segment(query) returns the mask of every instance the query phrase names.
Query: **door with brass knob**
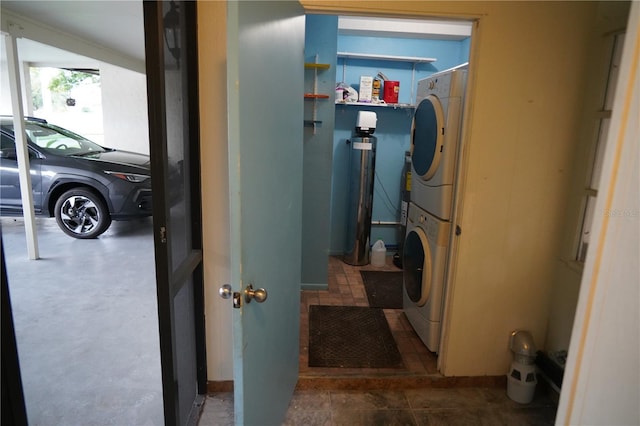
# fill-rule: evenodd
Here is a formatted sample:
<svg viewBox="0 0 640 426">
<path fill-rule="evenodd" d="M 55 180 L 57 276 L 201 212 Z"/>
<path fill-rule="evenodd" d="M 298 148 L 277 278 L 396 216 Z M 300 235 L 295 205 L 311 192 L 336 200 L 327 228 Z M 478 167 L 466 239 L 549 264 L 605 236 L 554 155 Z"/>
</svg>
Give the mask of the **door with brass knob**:
<svg viewBox="0 0 640 426">
<path fill-rule="evenodd" d="M 258 303 L 263 303 L 267 298 L 267 291 L 263 288 L 254 289 L 252 284 L 249 284 L 245 289 L 243 293 L 244 295 L 244 303 L 250 303 L 253 299 Z M 233 308 L 240 308 L 242 305 L 242 300 L 240 292 L 233 292 L 231 285 L 225 284 L 219 288 L 219 295 L 224 299 L 229 299 L 233 297 Z"/>
<path fill-rule="evenodd" d="M 245 302 L 249 303 L 254 300 L 258 303 L 263 303 L 267 298 L 267 291 L 263 288 L 259 288 L 254 290 L 252 285 L 250 283 L 244 292 L 245 294 Z"/>
<path fill-rule="evenodd" d="M 241 306 L 231 312 L 234 371 L 234 425 L 282 425 L 298 378 L 302 229 L 303 160 L 304 86 L 304 41 L 305 21 L 304 10 L 298 2 L 280 2 L 198 2 L 198 11 L 203 23 L 220 20 L 220 16 L 226 16 L 226 57 L 211 59 L 211 72 L 200 82 L 217 94 L 219 80 L 210 76 L 219 72 L 217 64 L 226 63 L 226 105 L 219 105 L 228 118 L 220 125 L 227 128 L 226 151 L 219 154 L 227 157 L 229 214 L 229 279 L 232 289 L 222 291 L 236 304 L 240 300 Z M 291 86 L 286 92 L 277 85 L 265 84 L 254 77 L 256 68 L 266 74 L 279 76 Z M 219 38 L 217 26 L 198 26 L 198 33 L 211 31 L 211 43 Z M 211 126 L 211 143 L 215 145 L 221 129 Z M 208 45 L 200 54 L 208 54 L 213 50 Z M 206 102 L 217 102 L 214 96 Z M 206 120 L 215 119 L 211 113 Z"/>
</svg>

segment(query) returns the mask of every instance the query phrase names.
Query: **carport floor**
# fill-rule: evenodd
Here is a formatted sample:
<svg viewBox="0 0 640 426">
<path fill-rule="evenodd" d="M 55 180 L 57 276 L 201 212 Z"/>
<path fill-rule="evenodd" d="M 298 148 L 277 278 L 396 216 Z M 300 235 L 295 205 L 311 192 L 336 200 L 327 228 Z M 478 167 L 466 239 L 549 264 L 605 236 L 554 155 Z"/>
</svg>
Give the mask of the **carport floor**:
<svg viewBox="0 0 640 426">
<path fill-rule="evenodd" d="M 106 233 L 94 240 L 79 240 L 67 236 L 60 231 L 54 219 L 36 218 L 40 260 L 28 260 L 23 219 L 1 218 L 2 233 L 29 425 L 164 425 L 158 331 L 152 219 L 113 223 Z"/>
</svg>

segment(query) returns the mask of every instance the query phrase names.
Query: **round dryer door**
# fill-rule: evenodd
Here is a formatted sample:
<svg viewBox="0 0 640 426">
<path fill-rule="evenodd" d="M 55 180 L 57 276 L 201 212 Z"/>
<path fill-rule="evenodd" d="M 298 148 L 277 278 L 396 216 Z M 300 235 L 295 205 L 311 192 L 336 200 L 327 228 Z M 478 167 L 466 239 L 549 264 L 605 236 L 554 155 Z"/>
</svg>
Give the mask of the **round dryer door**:
<svg viewBox="0 0 640 426">
<path fill-rule="evenodd" d="M 444 116 L 442 107 L 437 97 L 430 95 L 420 102 L 415 112 L 412 124 L 411 141 L 411 155 L 413 168 L 418 175 L 424 180 L 428 180 L 432 178 L 438 169 L 444 141 Z"/>
<path fill-rule="evenodd" d="M 422 306 L 427 302 L 430 293 L 432 276 L 432 263 L 430 250 L 426 234 L 421 228 L 415 228 L 407 234 L 403 248 L 403 272 L 405 288 L 410 299 L 418 306 Z"/>
</svg>

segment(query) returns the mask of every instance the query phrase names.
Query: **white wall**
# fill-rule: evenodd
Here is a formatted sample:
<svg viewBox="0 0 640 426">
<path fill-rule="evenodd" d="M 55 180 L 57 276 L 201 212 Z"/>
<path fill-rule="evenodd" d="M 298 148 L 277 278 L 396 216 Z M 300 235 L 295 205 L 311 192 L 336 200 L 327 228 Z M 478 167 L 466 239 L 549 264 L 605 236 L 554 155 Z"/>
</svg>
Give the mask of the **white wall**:
<svg viewBox="0 0 640 426">
<path fill-rule="evenodd" d="M 95 56 L 112 58 L 116 63 L 130 63 L 103 51 L 99 52 L 86 46 L 81 39 L 70 40 L 55 30 L 41 25 L 35 21 L 25 21 L 17 15 L 8 14 L 3 10 L 3 17 L 11 15 L 12 21 L 19 22 L 22 27 L 18 41 L 18 55 L 25 53 L 35 57 L 28 60 L 38 60 L 37 66 L 95 68 L 100 68 L 102 95 L 102 126 L 95 124 L 96 137 L 90 132 L 94 130 L 86 130 L 87 126 L 75 128 L 64 123 L 67 118 L 45 117 L 55 123 L 73 130 L 109 147 L 149 154 L 146 85 L 146 77 L 144 73 L 125 68 L 96 60 Z M 3 34 L 0 40 L 0 114 L 11 115 L 12 111 Z M 140 60 L 132 69 L 143 69 L 144 61 Z M 68 120 L 82 119 L 78 113 L 76 118 L 72 113 Z M 94 57 L 82 56 L 80 52 L 90 52 Z M 9 28 L 3 18 L 3 29 Z M 28 67 L 22 66 L 23 73 L 28 72 Z M 29 64 L 24 58 L 19 58 L 24 63 Z M 23 74 L 23 87 L 26 87 Z M 65 41 L 69 50 L 65 49 Z M 58 48 L 50 47 L 57 44 Z M 43 55 L 45 59 L 37 57 Z"/>
<path fill-rule="evenodd" d="M 93 138 L 97 142 L 109 147 L 142 153 L 149 154 L 149 146 L 147 108 L 146 75 L 119 67 L 104 63 L 100 63 L 100 68 L 102 99 L 102 127 L 98 130 L 103 132 L 103 136 Z M 12 111 L 6 60 L 4 48 L 4 37 L 0 37 L 2 52 L 0 66 L 0 115 L 12 115 Z M 91 134 L 68 125 L 58 120 L 54 123 L 69 128 L 92 139 Z"/>
<path fill-rule="evenodd" d="M 102 101 L 104 140 L 103 144 L 109 147 L 148 154 L 149 150 L 146 81 L 146 75 L 101 62 L 100 69 L 102 92 Z"/>
<path fill-rule="evenodd" d="M 5 58 L 5 48 L 4 37 L 0 35 L 0 49 L 2 53 L 0 63 L 0 115 L 12 115 L 11 96 L 10 91 L 8 69 L 8 65 Z"/>
<path fill-rule="evenodd" d="M 607 143 L 595 211 L 592 238 L 585 266 L 557 417 L 556 424 L 604 425 L 640 425 L 640 268 L 638 264 L 640 257 L 640 193 L 638 189 L 640 180 L 640 59 L 640 3 L 633 1 L 631 10 Z"/>
</svg>

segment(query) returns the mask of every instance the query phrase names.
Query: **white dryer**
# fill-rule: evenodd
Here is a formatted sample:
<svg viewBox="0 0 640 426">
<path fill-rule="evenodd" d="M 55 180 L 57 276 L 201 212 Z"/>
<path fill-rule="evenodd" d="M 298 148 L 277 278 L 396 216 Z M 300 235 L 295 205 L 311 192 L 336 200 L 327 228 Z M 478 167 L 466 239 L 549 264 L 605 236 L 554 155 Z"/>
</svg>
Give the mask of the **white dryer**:
<svg viewBox="0 0 640 426">
<path fill-rule="evenodd" d="M 457 158 L 464 96 L 468 64 L 466 64 L 436 73 L 418 82 L 417 95 L 417 105 L 412 124 L 411 139 L 412 178 L 411 201 L 423 209 L 443 220 L 451 220 L 453 188 Z"/>
<path fill-rule="evenodd" d="M 410 203 L 408 213 L 407 232 L 403 248 L 403 309 L 413 328 L 430 351 L 438 352 L 440 336 L 444 291 L 444 281 L 451 223 L 439 219 L 416 206 L 414 203 Z"/>
</svg>

